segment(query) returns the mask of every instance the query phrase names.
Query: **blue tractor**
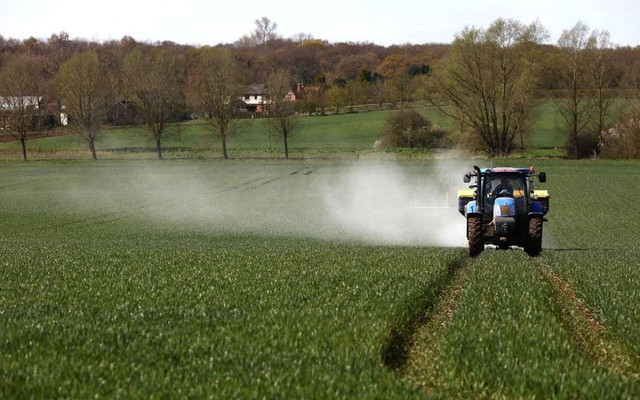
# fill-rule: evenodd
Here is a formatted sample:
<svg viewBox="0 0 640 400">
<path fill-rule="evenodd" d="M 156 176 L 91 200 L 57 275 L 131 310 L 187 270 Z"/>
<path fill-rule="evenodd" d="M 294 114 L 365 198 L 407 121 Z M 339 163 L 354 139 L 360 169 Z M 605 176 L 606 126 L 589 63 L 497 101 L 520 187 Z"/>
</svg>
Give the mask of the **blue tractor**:
<svg viewBox="0 0 640 400">
<path fill-rule="evenodd" d="M 458 210 L 467 220 L 467 236 L 470 256 L 475 257 L 483 251 L 485 244 L 490 244 L 504 250 L 513 246 L 522 247 L 531 256 L 537 256 L 542 250 L 543 223 L 549 210 L 549 193 L 545 190 L 538 190 L 534 185 L 533 178 L 537 177 L 540 183 L 546 182 L 546 174 L 542 172 L 536 174 L 534 167 L 526 168 L 480 168 L 474 165 L 474 171 L 464 174 L 464 182 L 469 183 L 474 177 L 476 182 L 467 189 L 458 191 Z"/>
</svg>

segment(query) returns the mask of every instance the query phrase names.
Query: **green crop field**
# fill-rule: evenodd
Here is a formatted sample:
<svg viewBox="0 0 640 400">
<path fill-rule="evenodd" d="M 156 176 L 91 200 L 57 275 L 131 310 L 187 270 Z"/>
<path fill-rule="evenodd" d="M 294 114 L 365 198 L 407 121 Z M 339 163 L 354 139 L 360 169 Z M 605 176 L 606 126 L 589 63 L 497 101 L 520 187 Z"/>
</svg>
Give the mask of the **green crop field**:
<svg viewBox="0 0 640 400">
<path fill-rule="evenodd" d="M 464 220 L 447 194 L 463 186 L 462 175 L 474 160 L 396 162 L 392 161 L 138 160 L 70 161 L 0 162 L 0 271 L 0 398 L 429 398 L 638 398 L 640 394 L 640 251 L 637 245 L 640 227 L 631 210 L 640 173 L 639 162 L 538 160 L 538 170 L 547 171 L 552 199 L 541 257 L 531 258 L 519 250 L 488 250 L 470 260 L 464 247 Z"/>
</svg>

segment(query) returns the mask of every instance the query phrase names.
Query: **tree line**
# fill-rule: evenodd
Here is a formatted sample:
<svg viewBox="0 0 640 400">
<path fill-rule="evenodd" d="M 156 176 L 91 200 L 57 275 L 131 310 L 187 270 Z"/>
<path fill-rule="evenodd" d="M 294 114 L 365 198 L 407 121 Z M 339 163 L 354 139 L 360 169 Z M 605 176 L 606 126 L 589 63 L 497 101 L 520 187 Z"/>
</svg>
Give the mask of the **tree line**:
<svg viewBox="0 0 640 400">
<path fill-rule="evenodd" d="M 234 43 L 197 47 L 170 42 L 144 43 L 127 36 L 119 40 L 100 42 L 72 39 L 63 31 L 44 40 L 33 38 L 22 40 L 0 38 L 0 128 L 22 142 L 23 158 L 27 159 L 26 144 L 29 132 L 62 124 L 60 115 L 68 115 L 70 128 L 82 136 L 95 159 L 95 140 L 106 125 L 145 124 L 155 139 L 158 158 L 162 158 L 162 136 L 168 123 L 201 114 L 211 125 L 212 131 L 221 143 L 222 156 L 227 159 L 226 140 L 232 134 L 241 109 L 234 99 L 240 99 L 245 86 L 258 83 L 266 84 L 271 100 L 268 110 L 273 130 L 283 136 L 288 157 L 287 138 L 295 129 L 295 113 L 327 113 L 352 109 L 356 104 L 397 105 L 425 100 L 459 123 L 461 136 L 495 155 L 507 156 L 527 132 L 535 115 L 535 107 L 541 99 L 552 99 L 564 121 L 567 154 L 571 157 L 582 157 L 616 148 L 625 148 L 620 139 L 640 114 L 637 106 L 640 89 L 640 47 L 615 47 L 606 31 L 592 30 L 581 22 L 566 30 L 555 45 L 545 44 L 548 34 L 539 22 L 527 24 L 512 20 L 497 19 L 487 28 L 468 27 L 459 32 L 451 44 L 413 44 L 382 46 L 370 43 L 332 43 L 304 34 L 284 39 L 277 34 L 277 24 L 264 17 L 255 21 L 255 30 Z M 299 95 L 296 103 L 281 101 L 291 89 Z M 43 96 L 49 110 L 33 106 L 33 98 Z"/>
</svg>

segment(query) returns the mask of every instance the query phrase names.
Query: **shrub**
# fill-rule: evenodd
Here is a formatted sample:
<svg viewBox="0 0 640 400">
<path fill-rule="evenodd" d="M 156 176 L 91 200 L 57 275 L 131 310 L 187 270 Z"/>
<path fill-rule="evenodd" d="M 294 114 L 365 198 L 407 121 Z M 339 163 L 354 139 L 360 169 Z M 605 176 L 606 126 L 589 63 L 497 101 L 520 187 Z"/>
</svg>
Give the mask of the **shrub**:
<svg viewBox="0 0 640 400">
<path fill-rule="evenodd" d="M 429 148 L 442 147 L 447 132 L 437 127 L 432 127 L 431 122 L 416 111 L 412 109 L 402 109 L 394 112 L 386 119 L 383 134 L 380 140 L 376 142 L 378 147 L 387 148 Z"/>
<path fill-rule="evenodd" d="M 601 156 L 605 158 L 620 159 L 640 158 L 640 113 L 636 113 L 624 122 L 602 133 L 599 144 Z"/>
</svg>

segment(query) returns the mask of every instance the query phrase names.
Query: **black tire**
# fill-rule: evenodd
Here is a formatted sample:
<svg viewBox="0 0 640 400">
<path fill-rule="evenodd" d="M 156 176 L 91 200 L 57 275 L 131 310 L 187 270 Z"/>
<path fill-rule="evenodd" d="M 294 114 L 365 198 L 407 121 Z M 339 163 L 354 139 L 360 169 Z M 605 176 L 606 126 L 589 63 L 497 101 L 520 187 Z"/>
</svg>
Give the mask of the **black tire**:
<svg viewBox="0 0 640 400">
<path fill-rule="evenodd" d="M 474 257 L 480 254 L 484 249 L 483 230 L 483 226 L 481 217 L 469 217 L 467 220 L 469 253 L 470 257 Z"/>
<path fill-rule="evenodd" d="M 539 255 L 542 249 L 543 222 L 541 218 L 531 218 L 529 221 L 528 238 L 528 242 L 526 247 L 525 245 L 525 250 L 531 257 Z"/>
</svg>

